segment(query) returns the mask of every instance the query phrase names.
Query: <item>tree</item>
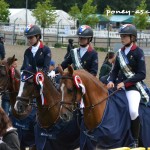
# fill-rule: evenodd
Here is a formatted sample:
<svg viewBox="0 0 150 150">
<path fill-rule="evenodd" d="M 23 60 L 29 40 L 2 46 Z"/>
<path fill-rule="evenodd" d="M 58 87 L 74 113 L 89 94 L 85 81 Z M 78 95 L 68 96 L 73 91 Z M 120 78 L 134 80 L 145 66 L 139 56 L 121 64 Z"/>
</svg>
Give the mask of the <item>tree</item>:
<svg viewBox="0 0 150 150">
<path fill-rule="evenodd" d="M 71 7 L 71 9 L 69 13 L 71 16 L 79 20 L 80 26 L 81 24 L 85 24 L 89 25 L 93 27 L 95 24 L 99 22 L 99 19 L 96 14 L 97 6 L 92 6 L 93 0 L 88 0 L 83 6 L 81 10 L 78 8 L 77 4 L 74 5 L 76 6 Z"/>
<path fill-rule="evenodd" d="M 53 0 L 45 0 L 45 2 L 37 2 L 36 9 L 33 10 L 33 16 L 35 16 L 37 20 L 37 21 L 41 26 L 42 27 L 44 28 L 49 26 L 50 25 L 55 23 L 55 20 L 57 16 L 55 11 L 55 7 L 54 7 L 51 5 L 52 1 Z"/>
<path fill-rule="evenodd" d="M 0 21 L 3 22 L 8 22 L 9 20 L 9 18 L 8 18 L 10 14 L 9 9 L 9 4 L 4 1 L 5 0 L 0 0 Z"/>
<path fill-rule="evenodd" d="M 137 8 L 135 12 L 133 22 L 138 29 L 143 30 L 141 29 L 146 29 L 146 28 L 148 24 L 149 15 L 146 9 L 147 9 L 147 7 L 146 0 L 142 0 L 141 3 Z"/>
<path fill-rule="evenodd" d="M 69 15 L 73 18 L 74 22 L 77 20 L 77 24 L 79 22 L 78 17 L 80 13 L 80 9 L 78 7 L 76 3 L 75 6 L 71 7 L 71 9 L 69 13 Z M 80 25 L 77 25 L 77 29 L 79 26 Z"/>
</svg>

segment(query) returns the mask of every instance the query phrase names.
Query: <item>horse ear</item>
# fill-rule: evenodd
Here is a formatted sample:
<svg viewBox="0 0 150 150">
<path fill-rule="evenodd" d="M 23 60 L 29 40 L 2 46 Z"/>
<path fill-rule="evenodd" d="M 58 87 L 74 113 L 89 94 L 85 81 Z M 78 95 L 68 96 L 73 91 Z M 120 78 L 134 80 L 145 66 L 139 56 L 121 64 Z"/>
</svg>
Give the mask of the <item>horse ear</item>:
<svg viewBox="0 0 150 150">
<path fill-rule="evenodd" d="M 14 60 L 15 59 L 15 55 L 13 55 L 12 59 Z"/>
<path fill-rule="evenodd" d="M 68 67 L 68 71 L 70 75 L 73 75 L 73 71 L 74 71 L 72 66 L 70 64 Z"/>
<path fill-rule="evenodd" d="M 60 64 L 58 64 L 58 71 L 62 76 L 64 73 L 64 72 Z"/>
</svg>

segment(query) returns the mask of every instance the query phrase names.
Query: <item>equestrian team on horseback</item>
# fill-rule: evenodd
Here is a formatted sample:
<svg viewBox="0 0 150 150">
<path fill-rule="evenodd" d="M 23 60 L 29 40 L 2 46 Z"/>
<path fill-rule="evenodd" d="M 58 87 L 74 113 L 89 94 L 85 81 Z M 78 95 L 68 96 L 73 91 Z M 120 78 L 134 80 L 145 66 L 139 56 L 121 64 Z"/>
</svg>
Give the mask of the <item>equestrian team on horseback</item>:
<svg viewBox="0 0 150 150">
<path fill-rule="evenodd" d="M 146 78 L 146 70 L 145 59 L 144 55 L 143 50 L 136 45 L 137 37 L 137 30 L 135 26 L 131 24 L 125 24 L 120 27 L 119 32 L 123 46 L 117 51 L 115 61 L 113 66 L 107 78 L 107 83 L 105 83 L 108 89 L 114 88 L 121 89 L 125 91 L 128 102 L 129 112 L 131 119 L 131 130 L 134 141 L 133 143 L 133 147 L 138 147 L 138 143 L 140 128 L 139 109 L 139 105 L 142 98 L 144 100 L 145 104 L 149 102 L 149 96 L 145 89 L 143 80 Z M 24 34 L 27 38 L 30 45 L 31 46 L 25 50 L 23 62 L 21 69 L 21 73 L 22 75 L 24 70 L 34 70 L 36 72 L 40 70 L 47 74 L 50 78 L 54 78 L 57 74 L 59 79 L 58 81 L 57 79 L 58 85 L 61 79 L 61 75 L 58 76 L 59 70 L 57 66 L 53 71 L 49 72 L 49 67 L 51 59 L 51 52 L 50 48 L 42 43 L 41 38 L 41 29 L 36 25 L 30 25 L 25 28 Z M 98 53 L 94 49 L 91 44 L 93 37 L 93 31 L 91 27 L 87 25 L 83 25 L 78 28 L 77 32 L 79 47 L 71 50 L 69 54 L 64 60 L 61 64 L 62 69 L 65 70 L 69 64 L 73 66 L 74 70 L 78 70 L 83 69 L 93 75 L 93 77 L 96 77 L 98 72 Z"/>
</svg>

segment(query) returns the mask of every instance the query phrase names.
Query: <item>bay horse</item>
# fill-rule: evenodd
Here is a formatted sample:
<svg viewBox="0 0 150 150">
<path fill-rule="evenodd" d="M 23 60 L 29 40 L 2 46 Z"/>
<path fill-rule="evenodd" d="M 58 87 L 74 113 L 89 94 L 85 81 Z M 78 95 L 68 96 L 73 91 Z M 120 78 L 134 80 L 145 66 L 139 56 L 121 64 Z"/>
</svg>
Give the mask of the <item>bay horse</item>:
<svg viewBox="0 0 150 150">
<path fill-rule="evenodd" d="M 72 150 L 79 147 L 79 139 L 80 131 L 79 127 L 80 123 L 80 117 L 77 117 L 81 115 L 76 111 L 70 114 L 73 118 L 73 120 L 64 122 L 61 118 L 60 114 L 61 106 L 60 104 L 61 96 L 60 92 L 57 90 L 55 84 L 50 77 L 47 76 L 47 73 L 40 71 L 35 72 L 31 70 L 28 69 L 23 71 L 22 78 L 20 86 L 20 88 L 15 106 L 16 111 L 23 113 L 28 105 L 30 103 L 33 96 L 36 98 L 37 108 L 37 122 L 38 122 L 35 129 L 36 145 L 38 150 Z M 71 120 L 69 118 L 65 118 L 65 116 L 63 117 L 67 120 Z"/>
<path fill-rule="evenodd" d="M 71 119 L 70 112 L 70 107 L 76 103 L 81 103 L 83 111 L 83 118 L 81 126 L 80 147 L 81 150 L 94 150 L 97 148 L 103 148 L 107 149 L 121 147 L 128 147 L 132 146 L 133 142 L 133 138 L 131 133 L 130 126 L 131 121 L 128 108 L 128 102 L 124 90 L 120 90 L 108 91 L 106 87 L 95 77 L 86 71 L 84 70 L 75 70 L 70 66 L 68 66 L 68 72 L 64 72 L 59 65 L 59 71 L 61 75 L 60 86 L 62 94 L 62 108 L 60 114 L 63 117 Z M 149 128 L 150 124 L 149 118 L 150 110 L 149 106 L 145 107 L 145 105 L 141 104 L 139 112 L 140 112 L 141 128 L 140 139 L 145 148 L 150 146 L 150 135 L 148 135 Z"/>
<path fill-rule="evenodd" d="M 9 116 L 12 122 L 14 127 L 18 129 L 17 130 L 20 142 L 20 146 L 21 150 L 25 150 L 26 147 L 31 147 L 28 149 L 32 150 L 36 150 L 34 136 L 34 128 L 36 115 L 35 110 L 33 110 L 31 106 L 28 106 L 27 111 L 23 114 L 22 115 L 18 114 L 14 108 L 15 103 L 16 101 L 16 97 L 18 93 L 19 89 L 20 81 L 20 75 L 19 71 L 9 66 L 10 62 L 5 61 L 7 60 L 2 60 L 0 63 L 0 91 L 3 95 L 3 93 L 9 94 L 11 109 Z M 15 55 L 8 61 L 14 62 L 15 58 L 16 60 Z"/>
</svg>

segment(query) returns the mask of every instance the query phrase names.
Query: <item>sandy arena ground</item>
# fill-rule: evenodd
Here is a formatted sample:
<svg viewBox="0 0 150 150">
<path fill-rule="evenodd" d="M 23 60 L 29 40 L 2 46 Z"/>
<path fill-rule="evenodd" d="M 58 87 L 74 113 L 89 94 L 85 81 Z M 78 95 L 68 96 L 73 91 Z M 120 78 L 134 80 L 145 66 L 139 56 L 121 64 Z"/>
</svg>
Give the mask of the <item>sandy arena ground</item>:
<svg viewBox="0 0 150 150">
<path fill-rule="evenodd" d="M 19 70 L 22 64 L 23 58 L 23 56 L 24 52 L 27 47 L 28 46 L 13 45 L 15 46 L 9 45 L 5 45 L 6 53 L 6 57 L 9 57 L 14 55 L 14 53 L 17 59 L 18 57 L 18 68 Z M 51 48 L 52 54 L 52 59 L 55 60 L 56 64 L 58 64 L 62 62 L 65 54 L 66 54 L 66 48 Z M 145 82 L 150 88 L 150 56 L 146 56 L 146 61 L 147 73 L 147 77 L 145 81 Z M 99 60 L 99 68 L 100 68 L 104 59 L 106 55 L 106 53 L 104 52 L 98 52 Z"/>
</svg>

